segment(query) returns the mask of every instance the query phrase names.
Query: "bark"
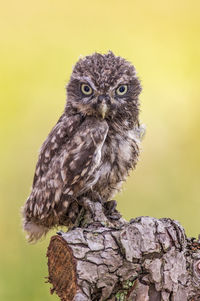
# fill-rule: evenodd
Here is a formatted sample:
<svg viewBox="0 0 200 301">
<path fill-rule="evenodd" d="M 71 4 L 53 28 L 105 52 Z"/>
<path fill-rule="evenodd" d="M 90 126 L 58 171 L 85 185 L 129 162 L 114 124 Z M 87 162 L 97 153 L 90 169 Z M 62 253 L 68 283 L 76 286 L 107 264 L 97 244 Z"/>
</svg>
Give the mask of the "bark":
<svg viewBox="0 0 200 301">
<path fill-rule="evenodd" d="M 120 301 L 124 300 L 141 301 L 191 301 L 200 300 L 200 244 L 198 240 L 187 238 L 181 225 L 177 222 L 168 218 L 158 219 L 147 217 L 140 217 L 127 222 L 120 217 L 111 223 L 100 223 L 93 217 L 90 222 L 66 232 L 59 232 L 59 234 L 52 237 L 47 251 L 49 274 L 49 281 L 53 286 L 51 293 L 55 291 L 62 301 L 108 300 L 112 301 L 116 300 Z"/>
</svg>

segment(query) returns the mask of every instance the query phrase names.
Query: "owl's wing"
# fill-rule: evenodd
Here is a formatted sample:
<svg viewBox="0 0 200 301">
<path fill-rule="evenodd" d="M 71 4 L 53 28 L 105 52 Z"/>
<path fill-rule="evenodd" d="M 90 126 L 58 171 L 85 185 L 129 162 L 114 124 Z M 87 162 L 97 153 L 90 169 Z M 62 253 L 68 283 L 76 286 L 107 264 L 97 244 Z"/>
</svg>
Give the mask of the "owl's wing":
<svg viewBox="0 0 200 301">
<path fill-rule="evenodd" d="M 43 145 L 40 154 L 36 169 L 36 173 L 31 194 L 28 199 L 25 208 L 25 215 L 30 218 L 34 217 L 38 219 L 44 218 L 44 213 L 46 214 L 49 209 L 57 207 L 59 211 L 62 210 L 61 202 L 61 198 L 66 200 L 68 197 L 76 199 L 78 196 L 87 191 L 98 181 L 98 173 L 94 172 L 100 163 L 101 157 L 101 149 L 106 138 L 108 130 L 108 126 L 106 121 L 100 121 L 93 117 L 87 117 L 84 121 L 79 122 L 79 126 L 66 134 L 66 129 L 63 129 L 62 124 L 63 122 L 70 122 L 63 117 L 59 123 L 54 128 Z M 66 207 L 69 205 L 66 202 Z M 74 125 L 78 123 L 74 122 Z"/>
<path fill-rule="evenodd" d="M 33 186 L 35 185 L 39 178 L 40 178 L 45 174 L 46 174 L 49 168 L 50 163 L 51 163 L 55 156 L 58 156 L 58 154 L 63 144 L 65 144 L 70 138 L 78 128 L 82 121 L 82 116 L 79 114 L 74 115 L 70 116 L 65 116 L 67 115 L 63 114 L 58 121 L 49 134 L 42 146 L 40 150 L 38 161 L 36 167 L 35 173 L 33 181 Z"/>
</svg>

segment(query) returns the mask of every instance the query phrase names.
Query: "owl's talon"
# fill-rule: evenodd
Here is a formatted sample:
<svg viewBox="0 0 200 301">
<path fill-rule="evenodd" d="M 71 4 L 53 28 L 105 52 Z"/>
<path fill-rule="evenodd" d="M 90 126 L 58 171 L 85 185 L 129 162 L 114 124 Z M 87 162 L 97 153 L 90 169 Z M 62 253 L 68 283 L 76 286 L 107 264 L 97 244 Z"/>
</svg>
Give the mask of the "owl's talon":
<svg viewBox="0 0 200 301">
<path fill-rule="evenodd" d="M 60 230 L 61 231 L 57 231 L 56 234 L 60 235 L 58 236 L 62 236 L 62 235 L 64 232 Z"/>
<path fill-rule="evenodd" d="M 121 214 L 117 211 L 116 206 L 117 208 L 117 202 L 114 200 L 110 200 L 112 201 L 105 202 L 104 205 L 104 211 L 105 215 L 109 218 L 107 219 L 115 220 L 119 220 L 121 218 Z"/>
<path fill-rule="evenodd" d="M 104 207 L 106 211 L 107 214 L 109 215 L 111 212 L 116 211 L 117 204 L 116 200 L 111 200 L 109 201 L 108 201 L 104 203 Z"/>
</svg>

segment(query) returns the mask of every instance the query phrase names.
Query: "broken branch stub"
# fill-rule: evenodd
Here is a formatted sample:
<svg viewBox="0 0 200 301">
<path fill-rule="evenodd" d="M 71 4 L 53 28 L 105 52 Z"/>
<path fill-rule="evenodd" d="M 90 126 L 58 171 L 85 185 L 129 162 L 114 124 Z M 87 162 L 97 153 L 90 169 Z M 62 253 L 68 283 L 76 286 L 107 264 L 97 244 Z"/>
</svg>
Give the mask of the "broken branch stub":
<svg viewBox="0 0 200 301">
<path fill-rule="evenodd" d="M 93 224 L 86 228 L 76 228 L 66 233 L 62 232 L 58 235 L 52 237 L 47 251 L 49 272 L 49 282 L 53 285 L 52 292 L 55 291 L 62 301 L 110 300 L 155 301 L 184 301 L 189 300 L 193 301 L 200 300 L 200 246 L 199 242 L 193 239 L 187 239 L 184 230 L 179 223 L 170 219 L 158 219 L 147 217 L 141 217 L 132 220 L 128 223 L 124 221 L 120 227 L 111 228 L 102 226 L 98 227 Z"/>
</svg>

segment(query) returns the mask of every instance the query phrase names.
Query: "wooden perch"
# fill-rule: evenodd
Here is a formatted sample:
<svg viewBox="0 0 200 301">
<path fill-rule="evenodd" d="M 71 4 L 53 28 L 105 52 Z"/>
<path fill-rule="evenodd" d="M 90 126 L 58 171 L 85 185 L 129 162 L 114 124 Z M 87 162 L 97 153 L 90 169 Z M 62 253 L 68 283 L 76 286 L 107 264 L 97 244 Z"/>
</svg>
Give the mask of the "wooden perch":
<svg viewBox="0 0 200 301">
<path fill-rule="evenodd" d="M 62 301 L 84 301 L 93 300 L 98 301 L 113 300 L 152 301 L 184 301 L 188 300 L 193 301 L 200 300 L 200 243 L 194 239 L 188 239 L 185 234 L 184 230 L 178 222 L 167 218 L 159 219 L 147 217 L 140 217 L 127 222 L 120 218 L 115 227 L 102 226 L 95 222 L 88 226 L 75 228 L 65 233 L 61 232 L 51 238 L 47 253 L 49 273 L 49 281 L 53 286 L 51 293 L 55 291 Z"/>
</svg>

